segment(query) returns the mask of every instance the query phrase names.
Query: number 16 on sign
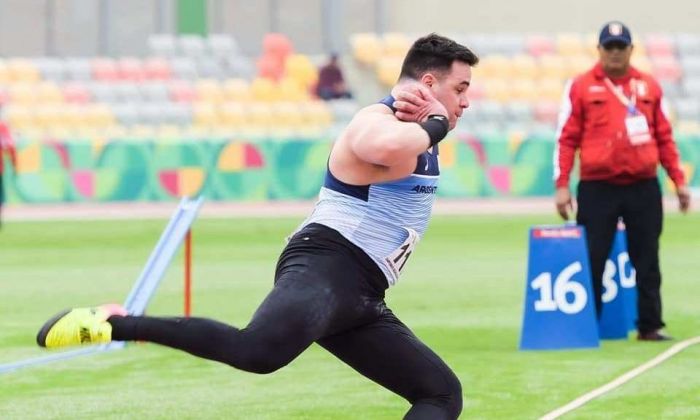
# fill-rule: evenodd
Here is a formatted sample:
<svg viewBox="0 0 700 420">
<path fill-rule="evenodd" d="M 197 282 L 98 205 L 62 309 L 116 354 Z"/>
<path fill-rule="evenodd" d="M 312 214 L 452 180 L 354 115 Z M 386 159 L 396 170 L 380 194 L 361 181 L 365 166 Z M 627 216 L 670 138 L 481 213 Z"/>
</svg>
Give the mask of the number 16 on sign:
<svg viewBox="0 0 700 420">
<path fill-rule="evenodd" d="M 599 345 L 598 330 L 593 299 L 585 238 L 585 233 L 582 227 L 572 226 L 543 226 L 532 228 L 530 232 L 527 281 L 525 295 L 525 304 L 520 348 L 525 350 L 579 348 L 595 347 Z"/>
</svg>

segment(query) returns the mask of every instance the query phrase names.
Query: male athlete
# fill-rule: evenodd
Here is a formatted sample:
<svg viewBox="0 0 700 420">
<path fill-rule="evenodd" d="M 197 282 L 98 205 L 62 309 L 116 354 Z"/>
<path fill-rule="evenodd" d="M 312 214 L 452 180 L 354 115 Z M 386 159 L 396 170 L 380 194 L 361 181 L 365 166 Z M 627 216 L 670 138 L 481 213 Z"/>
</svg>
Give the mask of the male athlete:
<svg viewBox="0 0 700 420">
<path fill-rule="evenodd" d="M 329 158 L 327 174 L 314 210 L 291 237 L 278 261 L 273 289 L 258 308 L 248 326 L 241 329 L 209 319 L 127 316 L 123 309 L 115 305 L 67 310 L 53 317 L 40 329 L 37 339 L 39 346 L 54 348 L 80 344 L 138 340 L 152 342 L 183 350 L 197 356 L 225 363 L 248 372 L 270 373 L 288 364 L 313 343 L 317 343 L 365 376 L 407 399 L 412 404 L 405 419 L 455 419 L 462 411 L 462 394 L 460 382 L 450 368 L 394 315 L 384 302 L 385 289 L 396 283 L 401 271 L 427 226 L 439 178 L 438 145 L 468 106 L 467 92 L 471 78 L 471 66 L 478 64 L 478 57 L 467 48 L 445 37 L 431 34 L 417 40 L 409 50 L 403 64 L 399 83 L 392 91 L 394 96 L 360 110 L 334 144 Z"/>
</svg>

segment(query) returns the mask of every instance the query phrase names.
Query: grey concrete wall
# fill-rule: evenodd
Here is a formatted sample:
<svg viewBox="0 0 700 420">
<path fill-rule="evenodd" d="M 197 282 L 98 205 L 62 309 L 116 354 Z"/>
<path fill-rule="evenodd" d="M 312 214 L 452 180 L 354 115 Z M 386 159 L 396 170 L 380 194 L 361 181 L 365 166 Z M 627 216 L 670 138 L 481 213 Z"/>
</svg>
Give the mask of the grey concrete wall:
<svg viewBox="0 0 700 420">
<path fill-rule="evenodd" d="M 416 33 L 439 32 L 447 34 L 482 32 L 596 32 L 607 20 L 620 19 L 627 23 L 634 33 L 663 32 L 700 32 L 700 0 L 667 0 L 663 2 L 632 0 L 531 0 L 527 1 L 501 0 L 207 0 L 211 31 L 229 33 L 236 36 L 244 52 L 255 54 L 260 51 L 262 35 L 273 30 L 287 34 L 301 53 L 320 54 L 331 49 L 346 51 L 348 37 L 353 33 L 373 31 L 379 28 L 389 31 Z M 52 50 L 58 55 L 77 56 L 106 54 L 119 55 L 139 55 L 145 53 L 147 36 L 153 32 L 174 30 L 174 0 L 0 0 L 0 55 L 25 56 L 43 55 Z M 109 12 L 106 27 L 100 17 L 100 6 L 106 4 Z M 47 22 L 52 13 L 54 18 L 53 29 Z M 329 7 L 337 12 L 330 14 Z"/>
<path fill-rule="evenodd" d="M 524 1 L 510 0 L 460 0 L 387 0 L 389 4 L 389 30 L 408 32 L 551 32 L 597 32 L 607 20 L 621 20 L 629 25 L 632 31 L 645 32 L 700 32 L 700 2 L 696 0 L 675 0 L 655 1 L 633 0 L 531 0 Z"/>
</svg>

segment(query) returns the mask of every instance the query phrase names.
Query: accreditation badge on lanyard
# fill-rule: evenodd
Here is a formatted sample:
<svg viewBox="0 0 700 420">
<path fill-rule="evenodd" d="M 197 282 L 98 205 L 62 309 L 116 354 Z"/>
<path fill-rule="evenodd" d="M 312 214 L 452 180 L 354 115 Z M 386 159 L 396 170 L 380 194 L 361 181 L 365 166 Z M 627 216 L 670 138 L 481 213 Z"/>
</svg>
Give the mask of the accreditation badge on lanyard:
<svg viewBox="0 0 700 420">
<path fill-rule="evenodd" d="M 648 123 L 646 117 L 636 108 L 636 96 L 637 92 L 636 80 L 632 79 L 630 83 L 631 93 L 630 99 L 624 95 L 621 88 L 615 87 L 610 79 L 606 77 L 605 83 L 608 88 L 627 109 L 627 115 L 625 119 L 626 130 L 631 144 L 636 146 L 648 143 L 651 139 Z"/>
</svg>

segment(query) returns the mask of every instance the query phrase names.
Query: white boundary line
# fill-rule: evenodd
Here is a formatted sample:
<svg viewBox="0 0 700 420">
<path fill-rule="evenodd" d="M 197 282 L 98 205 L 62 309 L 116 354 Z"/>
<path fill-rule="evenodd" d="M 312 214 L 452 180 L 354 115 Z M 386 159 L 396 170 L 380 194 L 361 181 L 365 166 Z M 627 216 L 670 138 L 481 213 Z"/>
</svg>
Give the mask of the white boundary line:
<svg viewBox="0 0 700 420">
<path fill-rule="evenodd" d="M 685 349 L 693 345 L 700 343 L 700 335 L 698 337 L 687 339 L 671 347 L 651 360 L 620 376 L 612 381 L 577 398 L 569 403 L 546 414 L 539 419 L 541 420 L 553 420 L 582 406 L 592 400 L 620 386 L 639 375 L 656 366 Z"/>
</svg>

